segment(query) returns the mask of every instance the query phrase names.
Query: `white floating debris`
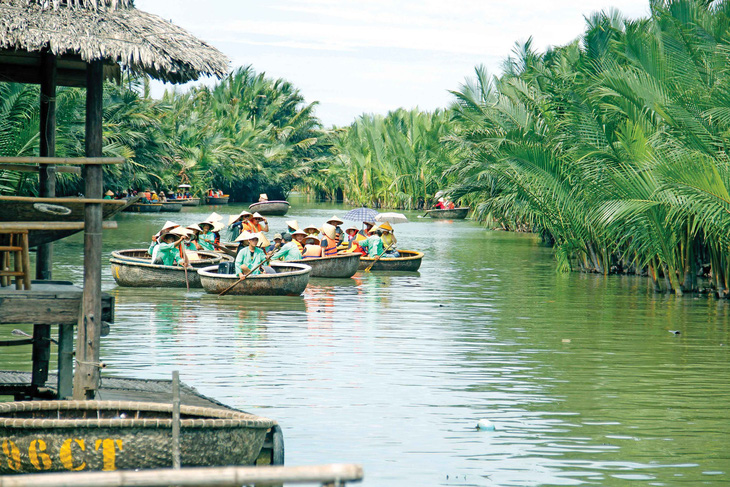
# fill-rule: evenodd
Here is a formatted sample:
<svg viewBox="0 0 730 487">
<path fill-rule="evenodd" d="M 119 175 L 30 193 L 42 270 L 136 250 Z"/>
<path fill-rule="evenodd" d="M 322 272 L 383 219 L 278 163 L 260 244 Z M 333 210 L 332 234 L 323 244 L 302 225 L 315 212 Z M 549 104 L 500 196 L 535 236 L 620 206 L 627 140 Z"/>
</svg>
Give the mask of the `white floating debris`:
<svg viewBox="0 0 730 487">
<path fill-rule="evenodd" d="M 476 428 L 478 429 L 476 430 L 491 431 L 495 431 L 496 429 L 495 425 L 489 420 L 487 419 L 480 419 L 477 424 Z"/>
</svg>

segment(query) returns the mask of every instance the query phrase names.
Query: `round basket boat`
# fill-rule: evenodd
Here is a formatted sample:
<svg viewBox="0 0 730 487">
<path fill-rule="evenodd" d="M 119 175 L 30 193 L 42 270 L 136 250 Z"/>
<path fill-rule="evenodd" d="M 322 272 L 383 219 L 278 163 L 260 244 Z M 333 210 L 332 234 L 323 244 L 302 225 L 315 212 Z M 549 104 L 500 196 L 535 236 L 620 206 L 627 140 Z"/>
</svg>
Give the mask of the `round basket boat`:
<svg viewBox="0 0 730 487">
<path fill-rule="evenodd" d="M 371 271 L 417 271 L 420 267 L 424 255 L 422 252 L 406 250 L 399 250 L 400 257 L 396 258 L 386 258 L 382 257 L 376 261 L 375 257 L 360 257 L 359 270 L 367 269 L 373 263 Z"/>
<path fill-rule="evenodd" d="M 264 295 L 297 296 L 301 295 L 307 286 L 312 268 L 308 265 L 294 264 L 288 262 L 278 263 L 274 262 L 270 266 L 277 272 L 273 274 L 263 274 L 253 275 L 238 283 L 226 294 L 235 295 Z M 239 277 L 235 274 L 218 274 L 218 266 L 211 266 L 197 270 L 202 286 L 207 293 L 219 294 L 238 281 Z"/>
<path fill-rule="evenodd" d="M 287 201 L 281 200 L 275 200 L 271 201 L 266 201 L 254 203 L 249 206 L 249 210 L 252 212 L 257 212 L 262 215 L 275 216 L 284 216 L 288 212 L 290 205 Z"/>
<path fill-rule="evenodd" d="M 203 259 L 191 259 L 190 264 L 194 267 L 186 272 L 182 266 L 171 266 L 152 264 L 150 257 L 145 249 L 127 249 L 129 250 L 114 251 L 110 260 L 111 272 L 114 279 L 119 286 L 126 287 L 163 287 L 186 288 L 189 284 L 189 288 L 201 288 L 200 279 L 196 271 L 197 268 L 213 265 L 229 259 L 218 253 L 205 251 L 194 252 L 194 254 Z"/>
<path fill-rule="evenodd" d="M 465 219 L 469 211 L 470 207 L 459 207 L 461 208 L 445 209 L 437 209 L 427 210 L 427 214 L 430 218 L 437 219 L 446 219 L 450 220 L 459 219 Z"/>
<path fill-rule="evenodd" d="M 0 440 L 2 444 L 0 474 L 12 474 L 60 471 L 131 470 L 136 469 L 167 468 L 172 467 L 172 408 L 171 404 L 116 401 L 29 401 L 23 402 L 0 403 Z M 188 406 L 181 406 L 180 437 L 181 463 L 183 467 L 208 466 L 253 465 L 262 448 L 267 432 L 276 425 L 276 421 L 238 411 Z"/>
<path fill-rule="evenodd" d="M 360 253 L 345 253 L 327 257 L 304 259 L 285 262 L 287 263 L 295 263 L 308 265 L 312 268 L 311 277 L 330 278 L 350 278 L 358 271 L 360 262 Z"/>
</svg>

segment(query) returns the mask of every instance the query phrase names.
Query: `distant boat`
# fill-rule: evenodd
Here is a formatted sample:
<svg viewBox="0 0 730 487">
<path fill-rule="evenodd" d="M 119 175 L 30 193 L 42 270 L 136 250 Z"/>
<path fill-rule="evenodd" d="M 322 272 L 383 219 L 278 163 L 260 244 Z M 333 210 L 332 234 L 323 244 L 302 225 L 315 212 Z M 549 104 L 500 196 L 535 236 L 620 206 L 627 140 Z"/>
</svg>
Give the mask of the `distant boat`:
<svg viewBox="0 0 730 487">
<path fill-rule="evenodd" d="M 287 213 L 291 205 L 287 201 L 281 200 L 277 200 L 267 201 L 269 200 L 250 204 L 249 209 L 253 212 L 257 212 L 262 215 L 277 216 L 282 216 Z"/>
<path fill-rule="evenodd" d="M 461 208 L 445 209 L 435 209 L 427 210 L 427 215 L 432 218 L 437 219 L 447 219 L 451 220 L 460 219 L 465 219 L 470 209 L 469 207 L 459 207 Z"/>
<path fill-rule="evenodd" d="M 180 200 L 183 201 L 183 206 L 199 206 L 200 204 L 200 198 L 195 197 L 192 197 L 188 198 L 184 198 Z"/>
<path fill-rule="evenodd" d="M 372 264 L 371 271 L 416 271 L 420 268 L 424 255 L 422 252 L 406 250 L 399 250 L 400 257 L 394 258 L 388 258 L 382 257 L 376 261 L 376 257 L 361 257 L 359 266 L 360 270 L 366 269 Z"/>
<path fill-rule="evenodd" d="M 161 211 L 162 205 L 161 203 L 141 203 L 137 202 L 126 207 L 123 211 L 127 212 L 146 213 L 157 213 Z"/>
<path fill-rule="evenodd" d="M 221 205 L 228 204 L 229 200 L 229 195 L 224 195 L 221 197 L 217 197 L 209 196 L 205 196 L 206 204 L 211 205 Z"/>
<path fill-rule="evenodd" d="M 160 212 L 181 212 L 184 202 L 176 200 L 168 200 L 161 203 L 162 205 Z"/>
</svg>

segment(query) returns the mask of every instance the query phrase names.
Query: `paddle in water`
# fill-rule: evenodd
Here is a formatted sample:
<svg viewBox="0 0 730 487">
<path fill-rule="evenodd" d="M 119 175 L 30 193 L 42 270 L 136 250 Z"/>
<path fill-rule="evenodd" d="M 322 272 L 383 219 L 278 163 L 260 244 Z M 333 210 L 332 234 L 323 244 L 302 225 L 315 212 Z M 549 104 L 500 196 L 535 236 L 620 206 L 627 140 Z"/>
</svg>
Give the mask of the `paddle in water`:
<svg viewBox="0 0 730 487">
<path fill-rule="evenodd" d="M 395 242 L 393 242 L 379 254 L 373 262 L 366 268 L 364 272 L 370 272 L 371 269 L 378 260 L 393 246 Z"/>
</svg>

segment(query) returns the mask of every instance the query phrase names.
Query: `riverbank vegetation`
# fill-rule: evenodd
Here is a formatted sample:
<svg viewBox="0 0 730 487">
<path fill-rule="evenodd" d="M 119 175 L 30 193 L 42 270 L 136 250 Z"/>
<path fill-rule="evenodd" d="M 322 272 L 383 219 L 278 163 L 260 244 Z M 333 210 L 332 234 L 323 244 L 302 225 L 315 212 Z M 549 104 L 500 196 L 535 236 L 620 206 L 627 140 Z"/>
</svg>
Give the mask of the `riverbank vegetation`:
<svg viewBox="0 0 730 487">
<path fill-rule="evenodd" d="M 469 155 L 449 170 L 461 181 L 452 188 L 455 197 L 467 196 L 478 203 L 478 216 L 490 215 L 511 225 L 528 224 L 554 246 L 561 270 L 577 269 L 603 273 L 648 273 L 658 288 L 679 293 L 698 290 L 697 276 L 707 274 L 719 295 L 728 296 L 730 275 L 730 166 L 727 151 L 730 140 L 730 80 L 728 73 L 730 2 L 675 1 L 667 3 L 653 2 L 651 18 L 632 21 L 615 12 L 593 15 L 582 39 L 539 55 L 528 42 L 517 49 L 500 78 L 491 78 L 478 68 L 476 80 L 454 93 L 457 99 L 453 111 L 456 129 L 450 140 Z"/>
</svg>

